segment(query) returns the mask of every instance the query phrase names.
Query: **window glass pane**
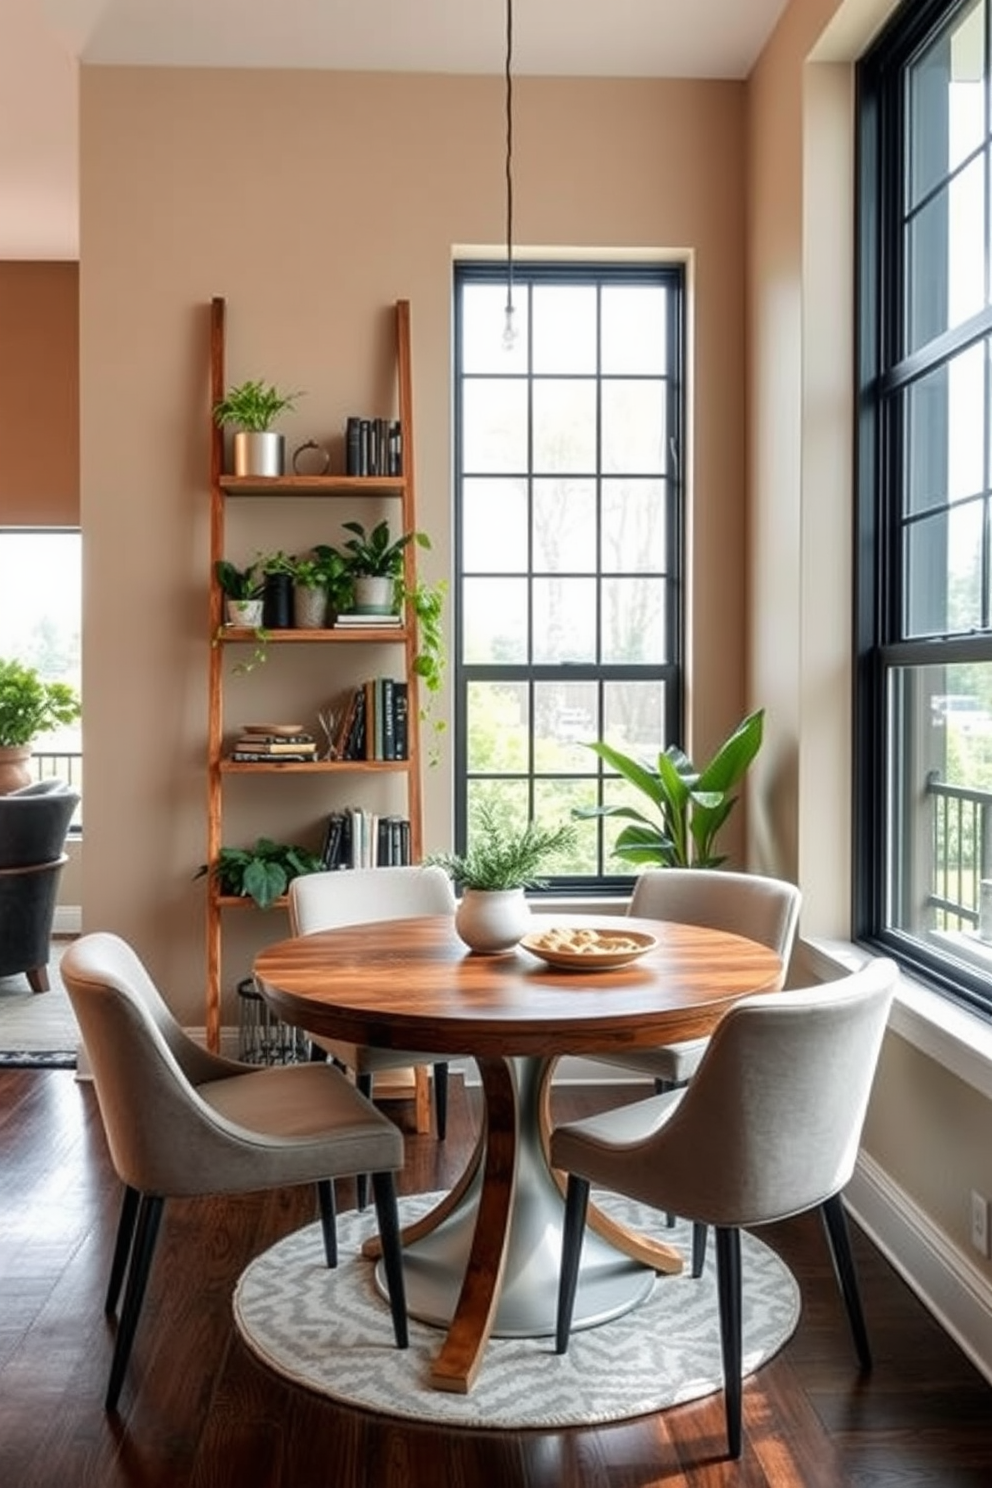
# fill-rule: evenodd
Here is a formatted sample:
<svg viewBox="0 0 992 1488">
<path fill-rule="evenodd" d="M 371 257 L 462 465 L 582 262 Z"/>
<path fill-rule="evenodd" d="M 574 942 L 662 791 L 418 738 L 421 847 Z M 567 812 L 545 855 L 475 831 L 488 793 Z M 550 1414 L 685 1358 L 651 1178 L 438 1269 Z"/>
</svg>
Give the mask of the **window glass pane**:
<svg viewBox="0 0 992 1488">
<path fill-rule="evenodd" d="M 463 658 L 466 663 L 524 663 L 527 659 L 528 616 L 526 579 L 466 579 L 462 591 L 463 619 Z"/>
<path fill-rule="evenodd" d="M 595 773 L 596 757 L 584 746 L 599 738 L 597 717 L 598 691 L 596 682 L 566 682 L 558 680 L 552 683 L 536 682 L 534 688 L 535 768 L 544 773 Z"/>
<path fill-rule="evenodd" d="M 0 529 L 0 654 L 37 670 L 44 680 L 66 682 L 81 694 L 81 541 L 79 531 Z M 39 753 L 81 753 L 81 723 L 38 735 L 34 746 Z"/>
<path fill-rule="evenodd" d="M 533 659 L 536 664 L 555 662 L 590 662 L 596 659 L 597 610 L 595 579 L 535 579 L 533 585 L 534 621 Z"/>
<path fill-rule="evenodd" d="M 601 294 L 602 316 L 602 372 L 607 375 L 622 374 L 659 375 L 665 372 L 668 335 L 666 310 L 667 294 L 657 285 L 619 284 L 604 286 Z"/>
<path fill-rule="evenodd" d="M 637 662 L 646 663 L 667 657 L 667 645 L 665 621 L 665 581 L 641 577 L 634 579 L 605 579 L 602 587 L 603 609 L 602 642 L 604 663 Z"/>
<path fill-rule="evenodd" d="M 588 474 L 596 469 L 596 382 L 591 379 L 543 379 L 533 384 L 533 469 L 538 473 L 562 471 Z"/>
<path fill-rule="evenodd" d="M 520 373 L 526 371 L 528 338 L 528 303 L 526 293 L 515 289 L 513 297 L 513 322 L 517 337 L 509 351 L 503 341 L 507 287 L 505 281 L 495 283 L 472 283 L 464 286 L 466 312 L 461 319 L 461 357 L 463 370 L 467 373 Z"/>
<path fill-rule="evenodd" d="M 974 501 L 917 521 L 908 529 L 906 547 L 906 631 L 909 636 L 932 635 L 973 630 L 982 624 L 981 552 L 984 503 Z"/>
<path fill-rule="evenodd" d="M 527 383 L 521 380 L 481 378 L 466 381 L 463 391 L 462 454 L 465 471 L 481 473 L 525 471 L 527 467 Z"/>
<path fill-rule="evenodd" d="M 985 133 L 984 104 L 984 3 L 978 0 L 958 13 L 908 69 L 908 100 L 910 180 L 910 206 L 914 206 L 981 144 Z"/>
<path fill-rule="evenodd" d="M 497 683 L 471 682 L 468 687 L 468 709 L 467 754 L 469 769 L 478 774 L 524 773 L 528 768 L 529 710 L 527 685 L 504 682 Z"/>
<path fill-rule="evenodd" d="M 933 506 L 974 496 L 982 491 L 985 458 L 983 417 L 986 355 L 984 344 L 977 344 L 909 386 L 906 399 L 906 460 L 908 513 L 919 513 Z"/>
<path fill-rule="evenodd" d="M 595 481 L 559 478 L 555 479 L 535 479 L 533 483 L 534 511 L 533 546 L 533 567 L 536 572 L 594 572 L 596 565 Z"/>
<path fill-rule="evenodd" d="M 627 380 L 617 379 L 602 383 L 603 450 L 602 457 L 604 471 L 611 473 L 633 473 L 648 474 L 663 473 L 666 467 L 665 448 L 667 436 L 665 426 L 664 383 L 654 380 Z"/>
<path fill-rule="evenodd" d="M 469 571 L 523 572 L 527 569 L 528 555 L 527 531 L 528 523 L 526 484 L 523 480 L 470 478 L 464 481 L 462 490 L 463 552 L 464 568 Z"/>
<path fill-rule="evenodd" d="M 612 682 L 604 684 L 604 725 L 601 737 L 615 747 L 653 764 L 659 754 L 665 747 L 665 688 L 662 682 L 653 680 L 642 682 L 634 681 Z"/>
<path fill-rule="evenodd" d="M 886 842 L 890 884 L 886 906 L 886 927 L 916 938 L 932 950 L 992 969 L 992 661 L 942 666 L 895 667 L 888 684 L 887 747 L 888 770 Z M 982 883 L 987 882 L 985 914 L 982 910 Z"/>
<path fill-rule="evenodd" d="M 596 333 L 597 293 L 595 285 L 539 285 L 534 287 L 532 297 L 533 345 L 532 358 L 533 371 L 538 374 L 555 373 L 582 374 L 596 371 Z"/>
<path fill-rule="evenodd" d="M 909 223 L 907 252 L 908 316 L 908 351 L 917 349 L 945 330 L 961 324 L 985 305 L 985 157 L 979 157 L 927 202 Z"/>
<path fill-rule="evenodd" d="M 602 567 L 605 572 L 664 572 L 667 566 L 666 545 L 666 487 L 661 481 L 610 479 L 602 482 Z"/>
</svg>

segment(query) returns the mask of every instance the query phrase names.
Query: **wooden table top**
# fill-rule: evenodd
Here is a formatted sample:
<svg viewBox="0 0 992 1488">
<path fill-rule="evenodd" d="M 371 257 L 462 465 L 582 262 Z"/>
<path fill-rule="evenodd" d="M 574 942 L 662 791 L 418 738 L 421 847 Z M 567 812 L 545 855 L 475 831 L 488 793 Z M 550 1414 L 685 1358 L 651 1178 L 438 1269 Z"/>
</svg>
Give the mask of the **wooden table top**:
<svg viewBox="0 0 992 1488">
<path fill-rule="evenodd" d="M 772 950 L 746 938 L 709 928 L 635 918 L 587 915 L 535 916 L 535 928 L 564 925 L 649 931 L 660 943 L 631 966 L 614 970 L 576 971 L 555 970 L 521 947 L 497 957 L 473 954 L 457 936 L 451 915 L 352 926 L 283 940 L 261 951 L 253 966 L 263 992 L 281 1019 L 316 1033 L 385 1048 L 423 1048 L 441 1054 L 546 1056 L 614 1052 L 710 1034 L 727 1007 L 744 995 L 779 988 L 784 975 L 781 960 Z"/>
</svg>

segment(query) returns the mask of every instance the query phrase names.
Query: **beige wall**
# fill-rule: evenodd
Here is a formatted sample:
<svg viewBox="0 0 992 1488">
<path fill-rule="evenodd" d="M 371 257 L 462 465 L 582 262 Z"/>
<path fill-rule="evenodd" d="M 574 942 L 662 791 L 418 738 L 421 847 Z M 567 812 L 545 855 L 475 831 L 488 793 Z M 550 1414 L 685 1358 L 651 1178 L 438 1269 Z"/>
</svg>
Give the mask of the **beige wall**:
<svg viewBox="0 0 992 1488">
<path fill-rule="evenodd" d="M 83 925 L 115 929 L 134 940 L 185 1022 L 202 1022 L 202 886 L 190 880 L 204 853 L 207 570 L 207 301 L 222 293 L 229 303 L 228 381 L 254 375 L 309 391 L 285 426 L 289 440 L 338 438 L 348 412 L 377 405 L 388 373 L 390 306 L 399 297 L 411 299 L 419 522 L 435 539 L 427 576 L 447 574 L 450 558 L 451 261 L 454 245 L 500 244 L 503 233 L 503 113 L 500 81 L 476 78 L 83 68 L 81 94 L 81 243 L 82 468 L 86 603 L 84 639 L 87 863 Z M 687 458 L 693 505 L 689 583 L 693 689 L 689 745 L 706 752 L 744 712 L 743 85 L 521 79 L 516 89 L 515 237 L 535 249 L 677 251 L 691 259 L 693 427 Z M 246 838 L 275 821 L 305 830 L 315 799 L 285 780 L 278 803 L 261 791 L 233 822 Z M 227 998 L 258 943 L 284 933 L 285 923 L 245 913 L 228 937 Z M 450 828 L 450 759 L 426 778 L 428 849 L 446 844 Z M 268 664 L 251 697 L 278 706 L 281 668 Z"/>
<path fill-rule="evenodd" d="M 5 262 L 0 262 L 0 525 L 78 525 L 79 515 L 79 422 L 78 265 L 66 262 Z"/>
<path fill-rule="evenodd" d="M 851 65 L 876 31 L 892 0 L 792 0 L 751 79 L 748 96 L 747 320 L 749 563 L 749 703 L 765 702 L 773 722 L 772 739 L 757 763 L 748 820 L 750 864 L 797 876 L 804 893 L 801 934 L 845 938 L 850 934 L 851 483 L 853 244 L 853 74 Z M 889 1033 L 866 1126 L 865 1145 L 870 1157 L 975 1264 L 992 1273 L 968 1246 L 968 1191 L 992 1186 L 992 1107 L 987 1099 L 903 1039 Z"/>
</svg>

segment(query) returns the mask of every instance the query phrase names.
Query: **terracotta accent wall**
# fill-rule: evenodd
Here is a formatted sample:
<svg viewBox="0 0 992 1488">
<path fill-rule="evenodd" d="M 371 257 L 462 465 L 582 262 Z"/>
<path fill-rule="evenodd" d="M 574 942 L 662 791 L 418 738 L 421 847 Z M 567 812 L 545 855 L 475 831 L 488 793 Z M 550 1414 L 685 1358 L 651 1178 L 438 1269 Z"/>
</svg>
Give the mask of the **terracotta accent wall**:
<svg viewBox="0 0 992 1488">
<path fill-rule="evenodd" d="M 81 78 L 81 319 L 87 809 L 86 928 L 113 928 L 134 940 L 187 1023 L 202 1024 L 202 886 L 191 879 L 204 854 L 207 624 L 207 303 L 215 293 L 228 299 L 228 381 L 259 376 L 308 391 L 285 426 L 290 446 L 308 437 L 331 440 L 337 456 L 346 415 L 391 397 L 391 308 L 397 297 L 411 300 L 419 521 L 435 542 L 423 571 L 438 578 L 450 568 L 452 259 L 458 246 L 500 245 L 503 234 L 503 102 L 499 78 L 83 67 Z M 686 458 L 692 505 L 689 593 L 692 664 L 692 741 L 704 751 L 740 718 L 744 706 L 743 85 L 733 83 L 523 79 L 515 90 L 515 233 L 520 247 L 591 253 L 675 251 L 689 260 L 692 427 Z M 312 831 L 313 796 L 287 779 L 274 800 L 260 790 L 230 819 L 232 833 Z M 233 1021 L 233 984 L 248 969 L 253 946 L 286 933 L 285 919 L 234 915 L 225 970 L 226 1021 Z M 451 829 L 450 757 L 425 775 L 427 848 L 445 845 Z M 250 709 L 279 706 L 281 667 L 268 666 Z M 247 720 L 235 693 L 231 726 Z"/>
<path fill-rule="evenodd" d="M 79 399 L 78 264 L 71 262 L 6 262 L 0 262 L 0 525 L 76 526 L 79 521 Z"/>
</svg>

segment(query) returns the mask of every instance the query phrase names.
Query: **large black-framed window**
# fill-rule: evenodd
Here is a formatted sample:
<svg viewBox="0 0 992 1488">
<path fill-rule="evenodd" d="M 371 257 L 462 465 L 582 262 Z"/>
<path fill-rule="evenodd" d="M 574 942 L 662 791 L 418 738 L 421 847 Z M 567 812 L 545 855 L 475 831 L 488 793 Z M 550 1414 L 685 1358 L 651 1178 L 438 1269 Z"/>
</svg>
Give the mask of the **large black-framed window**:
<svg viewBox="0 0 992 1488">
<path fill-rule="evenodd" d="M 680 264 L 515 263 L 514 267 L 515 343 L 503 346 L 506 264 L 465 262 L 455 265 L 454 485 L 455 489 L 454 698 L 455 840 L 461 850 L 470 838 L 475 804 L 486 798 L 516 822 L 570 820 L 573 808 L 624 799 L 620 781 L 604 773 L 588 743 L 602 738 L 649 761 L 682 735 L 683 579 L 684 274 Z M 549 888 L 622 890 L 630 885 L 630 872 L 610 850 L 622 822 L 597 819 L 579 823 L 577 849 L 549 867 Z"/>
<path fill-rule="evenodd" d="M 856 595 L 855 932 L 946 992 L 992 1012 L 992 585 L 989 578 L 992 513 L 992 282 L 990 278 L 992 135 L 989 94 L 990 21 L 987 0 L 926 0 L 902 6 L 858 69 L 858 307 L 859 311 Z"/>
</svg>

